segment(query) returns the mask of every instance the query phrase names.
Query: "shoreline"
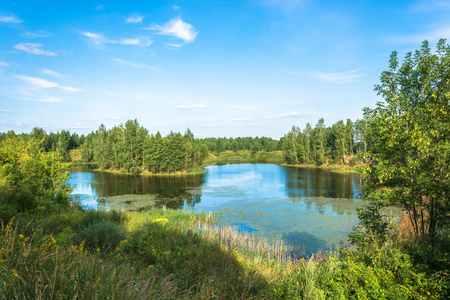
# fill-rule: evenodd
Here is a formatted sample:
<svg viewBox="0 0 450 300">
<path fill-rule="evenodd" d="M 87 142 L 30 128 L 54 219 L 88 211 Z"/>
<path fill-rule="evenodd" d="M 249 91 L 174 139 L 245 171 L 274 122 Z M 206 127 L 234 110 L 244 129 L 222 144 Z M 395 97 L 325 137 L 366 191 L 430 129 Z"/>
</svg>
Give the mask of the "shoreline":
<svg viewBox="0 0 450 300">
<path fill-rule="evenodd" d="M 300 164 L 296 165 L 294 164 L 290 164 L 282 163 L 284 164 L 280 164 L 280 166 L 298 168 L 314 168 L 318 169 L 327 170 L 331 172 L 340 173 L 357 174 L 361 175 L 361 174 L 357 169 L 357 167 L 355 167 L 344 165 L 323 165 L 319 166 L 312 164 Z"/>
<path fill-rule="evenodd" d="M 124 172 L 121 170 L 110 170 L 94 169 L 91 171 L 110 173 L 120 175 L 135 175 L 139 176 L 160 177 L 168 177 L 175 176 L 173 177 L 185 176 L 189 176 L 203 174 L 207 173 L 207 171 L 202 167 L 200 168 L 203 170 L 197 170 L 192 172 L 180 171 L 175 172 L 171 173 L 156 173 L 144 172 L 137 174 L 130 173 L 128 172 Z"/>
<path fill-rule="evenodd" d="M 250 160 L 247 158 L 242 157 L 240 158 L 219 158 L 211 159 L 193 171 L 179 171 L 171 173 L 160 173 L 142 172 L 138 174 L 135 174 L 121 170 L 102 169 L 96 168 L 91 171 L 103 172 L 121 175 L 134 175 L 156 177 L 176 177 L 198 175 L 207 173 L 206 167 L 215 165 L 238 164 L 246 163 L 255 164 L 273 164 L 285 167 L 300 168 L 312 168 L 325 170 L 336 173 L 347 174 L 355 174 L 362 175 L 358 170 L 358 166 L 338 165 L 331 164 L 333 165 L 326 164 L 318 166 L 313 164 L 308 164 L 304 163 L 300 164 L 289 164 L 277 161 L 277 159 Z M 98 164 L 90 162 L 91 163 L 79 162 L 70 162 L 71 167 L 82 166 L 98 166 Z"/>
</svg>

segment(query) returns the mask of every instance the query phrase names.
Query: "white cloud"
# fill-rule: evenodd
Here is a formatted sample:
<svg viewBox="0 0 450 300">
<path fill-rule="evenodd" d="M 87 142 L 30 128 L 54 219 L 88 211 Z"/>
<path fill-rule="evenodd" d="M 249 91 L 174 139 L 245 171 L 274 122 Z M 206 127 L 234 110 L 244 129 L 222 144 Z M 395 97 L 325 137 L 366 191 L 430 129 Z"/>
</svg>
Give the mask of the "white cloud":
<svg viewBox="0 0 450 300">
<path fill-rule="evenodd" d="M 57 88 L 68 91 L 73 92 L 80 91 L 80 89 L 75 88 L 71 87 L 61 86 L 59 84 L 44 79 L 33 77 L 17 75 L 16 77 L 17 77 L 22 80 L 31 85 L 41 88 Z"/>
<path fill-rule="evenodd" d="M 183 109 L 188 110 L 193 110 L 206 108 L 207 106 L 203 104 L 193 104 L 191 105 L 176 105 L 175 108 Z"/>
<path fill-rule="evenodd" d="M 182 46 L 182 44 L 175 44 L 169 43 L 165 43 L 168 47 L 169 48 L 176 49 Z"/>
<path fill-rule="evenodd" d="M 141 23 L 145 17 L 146 16 L 141 15 L 137 13 L 136 13 L 132 15 L 125 20 L 126 23 L 132 24 Z"/>
<path fill-rule="evenodd" d="M 139 64 L 130 62 L 117 58 L 115 58 L 114 61 L 119 62 L 119 63 L 131 66 L 138 68 L 141 68 L 155 70 L 160 70 L 160 69 L 156 67 L 143 64 Z"/>
<path fill-rule="evenodd" d="M 173 36 L 183 40 L 186 42 L 191 42 L 195 40 L 197 33 L 192 25 L 184 22 L 178 17 L 177 17 L 162 25 L 158 25 L 154 24 L 149 27 L 143 29 L 149 30 L 156 31 L 156 33 L 162 35 Z"/>
<path fill-rule="evenodd" d="M 55 97 L 46 97 L 44 98 L 38 98 L 34 100 L 38 102 L 55 103 L 62 102 L 62 99 Z"/>
<path fill-rule="evenodd" d="M 9 64 L 3 61 L 0 61 L 0 67 L 5 67 L 9 66 Z"/>
<path fill-rule="evenodd" d="M 22 127 L 23 125 L 22 123 L 18 122 L 14 122 L 12 123 L 8 123 L 4 124 L 4 126 L 11 127 Z"/>
<path fill-rule="evenodd" d="M 254 118 L 245 117 L 241 117 L 239 118 L 230 118 L 231 121 L 252 121 L 253 119 Z"/>
<path fill-rule="evenodd" d="M 437 0 L 437 1 L 430 0 L 426 0 L 424 1 L 420 1 L 415 5 L 412 8 L 413 11 L 424 11 L 435 10 L 450 9 L 450 3 L 447 1 L 441 1 Z"/>
<path fill-rule="evenodd" d="M 8 113 L 12 111 L 9 110 L 6 110 L 0 109 L 0 112 Z"/>
<path fill-rule="evenodd" d="M 45 31 L 39 30 L 41 31 L 33 32 L 25 32 L 20 35 L 26 38 L 37 38 L 48 37 L 52 36 L 51 34 Z"/>
<path fill-rule="evenodd" d="M 56 77 L 58 77 L 63 76 L 59 73 L 51 70 L 46 69 L 42 69 L 41 72 L 48 75 Z"/>
<path fill-rule="evenodd" d="M 145 36 L 146 37 L 134 38 L 122 38 L 117 40 L 113 39 L 108 39 L 103 36 L 103 35 L 86 31 L 79 31 L 79 35 L 80 34 L 88 38 L 90 44 L 98 46 L 102 46 L 105 44 L 111 44 L 132 45 L 144 47 L 150 46 L 153 42 L 149 37 Z"/>
<path fill-rule="evenodd" d="M 21 23 L 24 21 L 22 20 L 13 14 L 11 13 L 7 14 L 0 14 L 0 22 L 5 23 Z"/>
<path fill-rule="evenodd" d="M 96 10 L 101 10 L 105 7 L 104 6 L 103 4 L 100 4 L 96 6 L 93 8 Z"/>
<path fill-rule="evenodd" d="M 358 78 L 362 77 L 362 75 L 357 73 L 361 70 L 357 69 L 354 69 L 356 70 L 351 70 L 349 71 L 332 73 L 330 72 L 326 72 L 316 71 L 311 73 L 311 76 L 326 82 L 342 84 L 347 83 L 353 82 Z"/>
<path fill-rule="evenodd" d="M 174 11 L 178 11 L 182 8 L 180 6 L 174 5 L 172 7 Z"/>
<path fill-rule="evenodd" d="M 44 45 L 37 43 L 20 43 L 14 46 L 15 49 L 31 53 L 32 54 L 37 55 L 56 56 L 57 54 L 53 52 L 42 49 L 40 48 Z"/>
<path fill-rule="evenodd" d="M 287 113 L 283 113 L 276 116 L 269 116 L 263 118 L 265 119 L 270 119 L 285 118 L 294 117 L 298 117 L 300 116 L 298 112 L 294 111 Z"/>
<path fill-rule="evenodd" d="M 86 31 L 79 31 L 79 35 L 80 34 L 88 38 L 90 43 L 95 45 L 99 45 L 103 44 L 105 39 L 104 38 L 103 36 L 99 34 Z"/>
<path fill-rule="evenodd" d="M 282 118 L 285 117 L 295 117 L 299 116 L 298 112 L 294 111 L 291 112 L 286 114 L 281 114 L 278 116 Z"/>
<path fill-rule="evenodd" d="M 413 44 L 417 44 L 422 42 L 426 39 L 430 42 L 437 42 L 441 38 L 450 39 L 450 26 L 446 25 L 446 26 L 437 27 L 432 29 L 427 32 L 417 34 L 413 34 L 397 35 L 387 37 L 388 42 L 397 43 Z"/>
</svg>

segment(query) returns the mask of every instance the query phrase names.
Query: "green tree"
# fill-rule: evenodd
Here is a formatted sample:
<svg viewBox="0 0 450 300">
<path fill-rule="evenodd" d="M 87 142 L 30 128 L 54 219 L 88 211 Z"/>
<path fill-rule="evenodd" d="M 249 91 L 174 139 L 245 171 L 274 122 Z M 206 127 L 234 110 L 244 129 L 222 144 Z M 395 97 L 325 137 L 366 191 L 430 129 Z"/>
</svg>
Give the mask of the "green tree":
<svg viewBox="0 0 450 300">
<path fill-rule="evenodd" d="M 449 212 L 450 185 L 450 47 L 444 40 L 440 40 L 435 53 L 431 52 L 428 41 L 424 41 L 421 48 L 414 53 L 407 53 L 401 68 L 397 58 L 397 51 L 392 53 L 389 63 L 389 69 L 381 74 L 381 83 L 375 86 L 375 91 L 384 98 L 384 102 L 378 102 L 376 109 L 365 109 L 365 116 L 368 121 L 370 140 L 374 145 L 369 148 L 366 158 L 369 162 L 364 171 L 367 182 L 365 193 L 366 198 L 386 204 L 400 204 L 405 208 L 409 215 L 416 236 L 424 235 L 435 236 L 437 227 Z"/>
<path fill-rule="evenodd" d="M 314 148 L 316 155 L 316 164 L 321 165 L 326 162 L 325 156 L 326 152 L 327 140 L 327 128 L 325 125 L 324 119 L 320 118 L 313 131 L 314 137 L 315 146 Z"/>
<path fill-rule="evenodd" d="M 343 156 L 342 157 L 342 163 L 345 164 L 346 160 L 347 138 L 348 134 L 347 133 L 346 126 L 342 120 L 341 120 L 333 124 L 333 133 L 335 137 L 334 145 L 338 154 Z"/>
<path fill-rule="evenodd" d="M 54 196 L 58 193 L 63 193 L 67 195 L 71 188 L 66 183 L 69 171 L 69 165 L 62 162 L 62 158 L 57 152 L 45 152 L 41 144 L 43 140 L 39 140 L 32 138 L 26 138 L 22 136 L 6 137 L 0 144 L 0 186 L 3 186 L 8 191 L 12 193 L 29 192 L 37 196 Z"/>
</svg>

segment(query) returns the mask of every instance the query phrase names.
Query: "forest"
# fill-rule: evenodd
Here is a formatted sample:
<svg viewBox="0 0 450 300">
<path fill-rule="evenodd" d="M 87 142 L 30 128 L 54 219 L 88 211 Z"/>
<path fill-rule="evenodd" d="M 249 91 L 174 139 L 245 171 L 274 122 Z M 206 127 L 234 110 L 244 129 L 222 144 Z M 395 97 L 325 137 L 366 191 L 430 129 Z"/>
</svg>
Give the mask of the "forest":
<svg viewBox="0 0 450 300">
<path fill-rule="evenodd" d="M 356 155 L 367 150 L 365 135 L 366 120 L 357 120 L 353 122 L 348 118 L 345 123 L 341 120 L 331 126 L 327 127 L 322 117 L 313 128 L 308 122 L 303 132 L 299 127 L 295 126 L 279 140 L 266 137 L 208 138 L 197 139 L 188 127 L 184 134 L 171 132 L 163 138 L 159 132 L 152 134 L 139 124 L 138 120 L 130 120 L 108 130 L 102 123 L 97 130 L 86 135 L 80 135 L 63 130 L 55 133 L 47 133 L 43 128 L 35 128 L 28 134 L 19 134 L 25 137 L 31 137 L 42 141 L 42 146 L 45 152 L 55 151 L 60 154 L 65 162 L 71 162 L 70 150 L 79 149 L 83 163 L 96 163 L 101 170 L 122 170 L 132 174 L 143 174 L 172 173 L 182 171 L 189 171 L 201 167 L 210 153 L 217 156 L 226 151 L 249 151 L 250 153 L 282 151 L 284 164 L 308 164 L 315 165 L 330 164 L 355 165 L 358 159 Z M 15 136 L 15 132 L 11 131 L 6 133 L 0 133 L 0 140 L 10 136 Z"/>
</svg>

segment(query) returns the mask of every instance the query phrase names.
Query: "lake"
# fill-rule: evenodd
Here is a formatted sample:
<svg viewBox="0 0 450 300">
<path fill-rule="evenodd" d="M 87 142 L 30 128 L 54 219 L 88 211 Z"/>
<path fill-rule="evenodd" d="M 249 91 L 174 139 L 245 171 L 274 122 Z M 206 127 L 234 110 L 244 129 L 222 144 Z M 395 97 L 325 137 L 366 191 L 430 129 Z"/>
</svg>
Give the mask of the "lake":
<svg viewBox="0 0 450 300">
<path fill-rule="evenodd" d="M 237 230 L 249 232 L 254 235 L 271 239 L 282 239 L 286 243 L 302 249 L 308 253 L 315 252 L 320 249 L 327 250 L 346 240 L 346 236 L 357 223 L 356 209 L 365 204 L 360 198 L 362 179 L 359 175 L 335 173 L 315 168 L 295 168 L 269 164 L 232 164 L 206 167 L 207 173 L 198 175 L 179 177 L 157 177 L 122 175 L 92 171 L 85 167 L 73 167 L 68 183 L 73 187 L 72 195 L 78 197 L 83 205 L 90 207 L 102 207 L 106 209 L 144 209 L 154 206 L 165 207 L 190 211 L 204 211 L 221 213 L 220 221 L 225 224 L 235 226 Z M 116 196 L 130 195 L 125 197 Z"/>
</svg>

